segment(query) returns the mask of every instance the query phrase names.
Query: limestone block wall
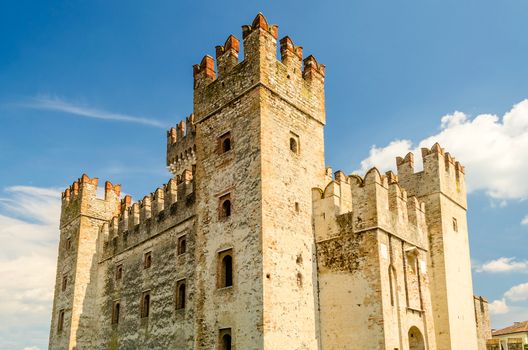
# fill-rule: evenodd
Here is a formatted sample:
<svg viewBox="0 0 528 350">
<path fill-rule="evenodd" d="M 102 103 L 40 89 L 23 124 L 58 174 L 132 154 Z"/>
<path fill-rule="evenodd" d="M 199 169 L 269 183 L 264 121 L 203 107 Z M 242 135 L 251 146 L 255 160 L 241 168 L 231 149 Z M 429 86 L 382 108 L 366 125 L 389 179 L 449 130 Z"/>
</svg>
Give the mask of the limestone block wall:
<svg viewBox="0 0 528 350">
<path fill-rule="evenodd" d="M 94 303 L 97 292 L 97 286 L 93 282 L 98 272 L 96 255 L 98 244 L 98 233 L 104 223 L 118 212 L 120 189 L 119 185 L 113 186 L 110 182 L 105 183 L 105 198 L 96 198 L 98 179 L 84 175 L 62 193 L 62 208 L 61 212 L 59 250 L 52 316 L 49 349 L 71 349 L 88 345 L 94 333 L 94 318 L 96 314 Z"/>
<path fill-rule="evenodd" d="M 484 297 L 480 296 L 474 296 L 474 305 L 476 324 L 477 328 L 478 344 L 478 350 L 486 350 L 486 341 L 491 338 L 491 332 L 489 312 L 488 301 Z"/>
<path fill-rule="evenodd" d="M 428 263 L 431 273 L 433 309 L 438 347 L 444 349 L 477 348 L 477 334 L 474 314 L 473 293 L 466 212 L 466 196 L 463 166 L 437 144 L 430 149 L 422 148 L 423 171 L 414 172 L 414 156 L 410 153 L 404 158 L 397 159 L 399 181 L 409 193 L 425 203 L 430 250 Z"/>
<path fill-rule="evenodd" d="M 204 265 L 199 267 L 204 286 L 214 285 L 217 276 L 214 272 L 218 254 L 224 249 L 232 249 L 236 274 L 233 288 L 226 290 L 204 289 L 204 321 L 196 325 L 201 341 L 199 345 L 205 347 L 214 345 L 220 328 L 230 328 L 237 345 L 246 349 L 277 348 L 289 343 L 293 348 L 313 348 L 317 346 L 316 333 L 316 309 L 313 236 L 310 217 L 310 188 L 319 185 L 324 177 L 323 129 L 324 117 L 323 67 L 312 57 L 305 60 L 302 70 L 302 52 L 288 39 L 283 40 L 281 62 L 276 57 L 278 27 L 268 24 L 262 15 L 258 15 L 250 26 L 243 26 L 244 60 L 238 63 L 239 40 L 230 35 L 224 45 L 216 48 L 218 77 L 212 57 L 206 56 L 195 68 L 194 112 L 196 127 L 197 169 L 197 195 L 199 216 L 207 219 L 199 223 L 199 243 L 202 247 Z M 221 196 L 230 195 L 234 213 L 228 220 L 218 220 L 218 207 Z M 227 133 L 231 136 L 232 150 L 221 155 L 218 140 Z M 296 150 L 292 152 L 291 139 L 295 140 Z"/>
<path fill-rule="evenodd" d="M 417 336 L 421 337 L 422 345 L 429 349 L 436 349 L 427 263 L 428 245 L 424 206 L 413 197 L 408 198 L 405 190 L 398 185 L 397 177 L 390 172 L 382 177 L 375 168 L 363 178 L 356 176 L 347 177 L 340 171 L 324 190 L 313 189 L 313 215 L 316 239 L 320 306 L 320 320 L 322 348 L 349 349 L 377 348 L 384 349 L 407 349 Z"/>
</svg>

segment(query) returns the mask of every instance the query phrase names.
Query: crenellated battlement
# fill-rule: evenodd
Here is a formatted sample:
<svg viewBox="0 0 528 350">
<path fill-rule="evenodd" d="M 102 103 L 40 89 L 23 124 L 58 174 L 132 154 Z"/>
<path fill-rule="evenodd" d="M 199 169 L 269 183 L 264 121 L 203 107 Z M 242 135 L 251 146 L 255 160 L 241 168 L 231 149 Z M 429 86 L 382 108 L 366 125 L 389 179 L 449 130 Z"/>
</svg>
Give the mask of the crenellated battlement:
<svg viewBox="0 0 528 350">
<path fill-rule="evenodd" d="M 225 75 L 227 72 L 231 71 L 232 68 L 238 64 L 238 57 L 240 49 L 240 43 L 238 39 L 231 34 L 227 39 L 224 45 L 216 46 L 216 59 L 218 71 L 219 76 Z"/>
<path fill-rule="evenodd" d="M 174 127 L 167 131 L 167 161 L 166 163 L 170 172 L 174 174 L 180 174 L 185 170 L 192 170 L 192 168 L 196 163 L 196 147 L 195 142 L 196 128 L 194 122 L 194 116 L 192 113 L 185 121 L 181 121 Z"/>
<path fill-rule="evenodd" d="M 424 249 L 428 246 L 426 233 L 425 206 L 423 202 L 419 202 L 416 197 L 407 195 L 407 191 L 401 186 L 396 175 L 390 171 L 383 175 L 375 168 L 371 168 L 363 177 L 354 174 L 347 177 L 342 171 L 337 171 L 324 190 L 318 189 L 313 190 L 315 230 L 318 235 L 317 240 L 325 240 L 339 234 L 338 218 L 346 214 L 354 231 L 358 232 L 371 229 L 380 228 L 397 236 L 404 240 Z"/>
<path fill-rule="evenodd" d="M 244 49 L 244 59 L 239 62 L 240 41 L 234 36 L 230 34 L 223 45 L 216 46 L 216 59 L 206 54 L 199 64 L 193 65 L 194 87 L 194 109 L 197 123 L 216 110 L 227 104 L 235 98 L 258 86 L 265 87 L 278 95 L 286 97 L 309 115 L 324 123 L 324 88 L 325 66 L 321 64 L 311 55 L 303 59 L 303 51 L 302 47 L 294 45 L 292 39 L 287 36 L 280 40 L 280 61 L 277 57 L 278 26 L 269 24 L 265 17 L 260 12 L 250 25 L 242 25 L 242 33 Z"/>
<path fill-rule="evenodd" d="M 171 179 L 165 184 L 136 202 L 133 202 L 132 197 L 128 195 L 121 200 L 120 209 L 119 213 L 110 220 L 108 227 L 108 235 L 104 228 L 101 232 L 103 239 L 105 250 L 105 257 L 118 252 L 130 245 L 144 240 L 163 229 L 165 220 L 171 217 L 176 217 L 180 214 L 185 215 L 189 214 L 189 207 L 194 203 L 194 186 L 193 175 L 190 170 L 186 170 L 181 174 Z M 187 209 L 186 213 L 180 213 L 183 209 Z M 190 212 L 194 212 L 191 208 Z"/>
<path fill-rule="evenodd" d="M 115 185 L 108 181 L 105 182 L 105 189 L 104 198 L 97 198 L 97 191 L 99 179 L 95 177 L 91 178 L 84 173 L 80 178 L 75 181 L 67 188 L 63 191 L 61 196 L 62 200 L 61 211 L 61 225 L 69 222 L 76 217 L 83 214 L 96 217 L 105 216 L 107 211 L 116 211 L 122 187 L 118 184 Z"/>
<path fill-rule="evenodd" d="M 423 171 L 415 172 L 414 161 L 414 155 L 409 153 L 403 158 L 398 156 L 396 161 L 400 182 L 414 195 L 421 197 L 432 193 L 441 192 L 465 208 L 466 206 L 465 168 L 451 154 L 447 152 L 436 142 L 431 148 L 422 148 L 421 153 L 423 164 Z"/>
<path fill-rule="evenodd" d="M 269 33 L 273 38 L 278 39 L 278 25 L 269 25 L 266 19 L 262 13 L 258 13 L 251 25 L 243 25 L 242 27 L 243 35 L 243 39 L 245 39 L 256 30 L 260 30 L 266 33 Z"/>
</svg>

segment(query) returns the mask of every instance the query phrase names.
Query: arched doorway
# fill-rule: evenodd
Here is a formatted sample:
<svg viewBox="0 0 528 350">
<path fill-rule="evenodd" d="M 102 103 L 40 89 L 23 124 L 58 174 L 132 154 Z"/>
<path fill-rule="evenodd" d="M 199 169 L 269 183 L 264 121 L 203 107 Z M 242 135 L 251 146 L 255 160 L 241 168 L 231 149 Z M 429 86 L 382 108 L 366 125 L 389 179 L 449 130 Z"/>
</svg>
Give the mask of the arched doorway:
<svg viewBox="0 0 528 350">
<path fill-rule="evenodd" d="M 419 329 L 414 326 L 409 329 L 408 335 L 409 343 L 409 350 L 425 350 L 425 345 L 423 336 Z"/>
</svg>

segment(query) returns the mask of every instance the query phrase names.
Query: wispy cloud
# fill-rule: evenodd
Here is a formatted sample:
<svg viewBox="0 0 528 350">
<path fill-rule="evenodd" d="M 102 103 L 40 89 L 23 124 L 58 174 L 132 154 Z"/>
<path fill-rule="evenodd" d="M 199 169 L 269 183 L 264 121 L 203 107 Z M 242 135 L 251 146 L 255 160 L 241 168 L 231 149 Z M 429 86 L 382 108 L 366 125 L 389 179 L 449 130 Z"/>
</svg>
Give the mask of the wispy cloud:
<svg viewBox="0 0 528 350">
<path fill-rule="evenodd" d="M 500 257 L 500 258 L 486 262 L 481 265 L 476 267 L 477 272 L 499 273 L 516 272 L 528 272 L 528 261 L 519 261 L 514 257 Z"/>
<path fill-rule="evenodd" d="M 95 108 L 72 103 L 60 98 L 42 95 L 30 99 L 17 105 L 22 107 L 43 110 L 48 110 L 66 113 L 80 117 L 90 118 L 139 124 L 162 128 L 166 128 L 166 124 L 158 120 L 149 118 L 134 116 L 126 114 L 116 113 Z"/>
<path fill-rule="evenodd" d="M 0 324 L 0 349 L 24 348 L 33 350 L 46 345 L 48 336 L 56 264 L 57 242 L 59 237 L 60 191 L 53 188 L 43 188 L 24 186 L 13 186 L 0 191 L 0 239 L 3 243 L 0 252 L 0 278 L 3 282 L 0 286 L 0 313 L 3 319 L 8 321 Z"/>
<path fill-rule="evenodd" d="M 528 215 L 527 215 L 522 219 L 521 224 L 523 225 L 527 225 L 528 227 Z"/>
</svg>

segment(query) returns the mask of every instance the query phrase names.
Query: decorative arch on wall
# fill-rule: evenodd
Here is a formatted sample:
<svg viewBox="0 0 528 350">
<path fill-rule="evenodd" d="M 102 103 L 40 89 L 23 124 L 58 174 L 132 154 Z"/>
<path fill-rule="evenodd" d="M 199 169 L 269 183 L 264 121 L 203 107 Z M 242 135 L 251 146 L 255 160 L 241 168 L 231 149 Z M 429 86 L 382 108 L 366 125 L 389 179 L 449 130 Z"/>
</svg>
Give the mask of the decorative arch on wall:
<svg viewBox="0 0 528 350">
<path fill-rule="evenodd" d="M 421 332 L 416 326 L 412 326 L 409 330 L 408 334 L 409 346 L 409 350 L 425 350 L 425 343 L 424 338 Z"/>
</svg>

